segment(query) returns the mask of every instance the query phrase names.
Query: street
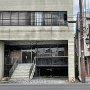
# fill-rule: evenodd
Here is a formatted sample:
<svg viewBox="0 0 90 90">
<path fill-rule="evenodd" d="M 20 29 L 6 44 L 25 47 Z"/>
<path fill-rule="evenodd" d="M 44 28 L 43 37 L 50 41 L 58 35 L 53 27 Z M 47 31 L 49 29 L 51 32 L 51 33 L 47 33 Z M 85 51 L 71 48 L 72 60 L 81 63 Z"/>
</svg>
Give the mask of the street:
<svg viewBox="0 0 90 90">
<path fill-rule="evenodd" d="M 90 90 L 90 84 L 66 84 L 52 85 L 16 85 L 12 84 L 14 85 L 0 85 L 0 90 Z"/>
</svg>

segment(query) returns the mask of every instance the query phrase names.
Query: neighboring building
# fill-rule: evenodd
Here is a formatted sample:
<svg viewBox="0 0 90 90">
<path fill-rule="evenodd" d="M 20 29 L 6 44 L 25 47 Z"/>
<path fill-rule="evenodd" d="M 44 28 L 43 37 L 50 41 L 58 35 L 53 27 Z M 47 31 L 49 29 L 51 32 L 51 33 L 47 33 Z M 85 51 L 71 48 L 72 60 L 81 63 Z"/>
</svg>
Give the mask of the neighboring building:
<svg viewBox="0 0 90 90">
<path fill-rule="evenodd" d="M 84 30 L 84 55 L 85 55 L 85 68 L 86 68 L 86 77 L 88 76 L 88 77 L 90 77 L 90 43 L 86 44 L 86 40 L 88 38 L 89 39 L 90 38 L 90 12 L 87 12 L 87 13 L 83 13 L 83 16 L 84 18 L 83 18 L 83 30 Z M 81 52 L 80 52 L 80 23 L 79 22 L 81 21 L 79 20 L 79 12 L 77 16 L 77 25 L 76 26 L 75 46 L 76 48 L 75 48 L 75 51 L 76 51 L 76 57 L 75 58 L 77 59 L 75 60 L 78 66 L 78 74 L 79 74 L 79 78 L 81 77 L 81 65 L 80 65 L 80 57 L 81 57 Z M 89 40 L 90 41 L 90 40 Z"/>
<path fill-rule="evenodd" d="M 67 78 L 70 82 L 74 82 L 75 80 L 75 72 L 74 53 L 74 40 L 73 25 L 72 23 L 68 23 L 67 21 L 71 21 L 74 19 L 69 17 L 73 16 L 73 0 L 7 0 L 0 0 L 0 79 L 4 76 L 2 75 L 8 76 L 9 73 L 8 73 L 10 69 L 16 60 L 19 60 L 19 63 L 33 63 L 34 58 L 36 57 L 36 66 L 35 75 L 38 76 L 45 76 L 43 75 L 50 76 L 66 76 L 69 78 Z"/>
</svg>

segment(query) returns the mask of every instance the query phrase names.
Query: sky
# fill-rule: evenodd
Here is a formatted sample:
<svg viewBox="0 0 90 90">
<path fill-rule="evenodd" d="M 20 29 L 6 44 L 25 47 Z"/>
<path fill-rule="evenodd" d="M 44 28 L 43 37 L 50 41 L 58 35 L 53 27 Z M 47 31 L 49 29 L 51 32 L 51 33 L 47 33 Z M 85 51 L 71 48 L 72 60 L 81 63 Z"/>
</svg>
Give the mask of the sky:
<svg viewBox="0 0 90 90">
<path fill-rule="evenodd" d="M 76 20 L 77 14 L 79 11 L 79 0 L 72 0 L 74 1 L 74 5 L 73 10 L 74 8 L 73 15 L 74 20 Z M 90 0 L 88 0 L 83 0 L 83 2 L 85 3 L 85 1 L 86 1 L 86 6 L 86 11 L 89 11 L 90 13 Z M 76 29 L 76 25 L 74 23 L 74 33 Z M 84 8 L 85 6 L 85 4 L 84 5 L 83 3 Z"/>
<path fill-rule="evenodd" d="M 79 12 L 79 0 L 74 0 L 74 8 L 73 6 L 74 10 L 74 14 L 73 14 L 76 18 L 77 14 L 78 10 Z M 89 11 L 90 11 L 90 0 L 84 0 L 82 1 L 85 2 L 86 1 L 86 10 Z M 82 5 L 85 7 L 85 4 Z"/>
</svg>

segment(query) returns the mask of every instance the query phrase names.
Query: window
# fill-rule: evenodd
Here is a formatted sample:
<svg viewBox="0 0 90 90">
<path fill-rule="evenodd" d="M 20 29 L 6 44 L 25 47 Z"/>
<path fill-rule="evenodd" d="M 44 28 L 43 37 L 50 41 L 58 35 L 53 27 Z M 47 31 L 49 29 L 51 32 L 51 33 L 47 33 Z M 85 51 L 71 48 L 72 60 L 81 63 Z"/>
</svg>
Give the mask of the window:
<svg viewBox="0 0 90 90">
<path fill-rule="evenodd" d="M 29 23 L 28 16 L 27 12 L 19 12 L 19 25 L 28 25 Z"/>
<path fill-rule="evenodd" d="M 66 12 L 63 12 L 59 13 L 60 17 L 59 21 L 59 25 L 67 25 L 67 13 Z"/>
<path fill-rule="evenodd" d="M 3 11 L 5 12 L 0 12 L 0 25 L 3 26 L 60 26 L 67 25 L 67 12 L 65 11 L 41 11 L 37 12 L 33 11 L 5 11 L 7 12 Z"/>
<path fill-rule="evenodd" d="M 43 23 L 43 13 L 41 12 L 35 12 L 35 26 L 41 26 Z"/>
<path fill-rule="evenodd" d="M 8 12 L 4 12 L 2 13 L 3 15 L 2 21 L 3 25 L 10 25 L 10 13 Z"/>
<path fill-rule="evenodd" d="M 52 12 L 52 25 L 57 25 L 55 26 L 59 25 L 59 23 L 60 17 L 59 12 Z"/>
<path fill-rule="evenodd" d="M 0 11 L 0 25 L 2 25 L 2 13 Z"/>
<path fill-rule="evenodd" d="M 30 25 L 33 26 L 35 25 L 35 14 L 36 13 L 32 12 L 30 14 Z"/>
<path fill-rule="evenodd" d="M 58 48 L 58 56 L 64 56 L 64 48 Z"/>
<path fill-rule="evenodd" d="M 11 25 L 14 25 L 12 26 L 17 25 L 19 24 L 18 18 L 19 20 L 19 15 L 18 17 L 19 13 L 17 12 L 11 12 Z"/>
<path fill-rule="evenodd" d="M 51 12 L 45 12 L 44 15 L 44 22 L 45 24 L 43 25 L 48 26 L 53 25 L 51 24 L 52 18 Z"/>
</svg>

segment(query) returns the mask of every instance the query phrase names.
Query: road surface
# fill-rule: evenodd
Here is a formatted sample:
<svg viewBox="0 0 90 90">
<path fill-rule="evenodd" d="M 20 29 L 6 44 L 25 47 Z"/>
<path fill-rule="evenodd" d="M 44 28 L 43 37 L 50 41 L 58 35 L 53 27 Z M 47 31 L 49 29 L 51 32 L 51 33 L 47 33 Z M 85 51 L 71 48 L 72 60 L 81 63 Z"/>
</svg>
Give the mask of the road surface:
<svg viewBox="0 0 90 90">
<path fill-rule="evenodd" d="M 54 84 L 50 85 L 16 85 L 12 84 L 14 85 L 0 85 L 0 90 L 90 90 L 90 84 L 66 84 L 52 85 Z"/>
</svg>

